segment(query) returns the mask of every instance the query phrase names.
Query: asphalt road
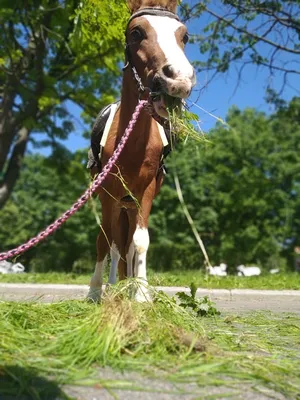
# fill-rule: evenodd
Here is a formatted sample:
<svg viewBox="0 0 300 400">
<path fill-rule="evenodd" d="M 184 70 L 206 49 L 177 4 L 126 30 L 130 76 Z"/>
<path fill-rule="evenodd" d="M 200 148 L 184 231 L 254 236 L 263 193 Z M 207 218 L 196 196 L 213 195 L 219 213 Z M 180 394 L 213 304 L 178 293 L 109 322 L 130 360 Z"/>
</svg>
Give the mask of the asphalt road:
<svg viewBox="0 0 300 400">
<path fill-rule="evenodd" d="M 292 290 L 274 291 L 270 290 L 226 289 L 197 289 L 197 296 L 202 297 L 206 295 L 216 303 L 218 309 L 222 312 L 245 312 L 259 310 L 267 310 L 277 312 L 290 312 L 300 314 L 300 291 Z M 0 283 L 0 300 L 54 302 L 70 299 L 84 299 L 88 291 L 88 285 L 39 284 L 16 284 Z M 179 287 L 156 287 L 157 290 L 162 290 L 169 295 L 172 296 L 181 291 L 189 292 L 189 288 Z"/>
</svg>

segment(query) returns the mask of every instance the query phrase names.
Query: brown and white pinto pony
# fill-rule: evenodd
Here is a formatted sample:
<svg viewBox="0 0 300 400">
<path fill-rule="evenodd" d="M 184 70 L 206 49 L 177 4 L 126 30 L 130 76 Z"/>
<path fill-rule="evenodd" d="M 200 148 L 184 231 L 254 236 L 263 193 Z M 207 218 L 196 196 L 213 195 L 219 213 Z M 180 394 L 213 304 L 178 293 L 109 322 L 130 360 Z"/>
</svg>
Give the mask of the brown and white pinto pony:
<svg viewBox="0 0 300 400">
<path fill-rule="evenodd" d="M 97 262 L 90 284 L 89 298 L 96 301 L 100 299 L 103 280 L 103 271 L 105 259 L 109 251 L 111 255 L 111 266 L 109 283 L 115 283 L 118 268 L 120 279 L 135 276 L 147 285 L 146 266 L 146 255 L 149 245 L 148 222 L 153 200 L 158 193 L 163 181 L 163 171 L 160 167 L 163 145 L 156 120 L 144 109 L 141 113 L 128 141 L 116 165 L 97 193 L 102 204 L 102 227 L 97 239 Z M 187 29 L 179 20 L 176 14 L 177 0 L 128 0 L 127 3 L 132 14 L 126 30 L 127 58 L 130 66 L 124 69 L 120 107 L 114 117 L 102 155 L 101 164 L 104 166 L 113 153 L 129 122 L 141 95 L 140 89 L 130 67 L 134 66 L 144 86 L 153 91 L 159 90 L 171 96 L 183 99 L 188 97 L 195 82 L 195 72 L 184 53 L 184 48 L 187 41 Z M 162 95 L 153 99 L 153 108 L 158 116 L 166 118 L 167 114 Z M 136 299 L 141 301 L 150 299 L 144 283 L 136 293 Z M 131 198 L 120 179 L 120 174 L 126 183 L 128 189 L 139 205 Z M 94 175 L 99 172 L 94 166 L 91 173 Z"/>
</svg>

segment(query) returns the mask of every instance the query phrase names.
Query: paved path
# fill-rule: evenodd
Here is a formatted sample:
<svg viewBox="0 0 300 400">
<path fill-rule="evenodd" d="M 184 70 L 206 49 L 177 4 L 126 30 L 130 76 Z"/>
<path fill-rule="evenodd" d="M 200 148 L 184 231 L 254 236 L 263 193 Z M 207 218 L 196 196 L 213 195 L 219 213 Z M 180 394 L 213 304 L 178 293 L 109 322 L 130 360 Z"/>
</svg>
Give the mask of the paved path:
<svg viewBox="0 0 300 400">
<path fill-rule="evenodd" d="M 68 386 L 64 386 L 63 389 L 68 395 L 77 400 L 176 400 L 210 400 L 215 399 L 224 400 L 228 399 L 235 400 L 285 400 L 284 396 L 271 390 L 264 389 L 260 392 L 252 388 L 250 384 L 244 383 L 242 386 L 237 384 L 232 384 L 228 387 L 220 385 L 218 386 L 198 386 L 196 382 L 183 383 L 166 379 L 162 376 L 160 379 L 156 377 L 149 378 L 135 372 L 117 372 L 107 368 L 99 370 L 98 374 L 100 381 L 111 382 L 110 390 L 103 388 L 99 384 L 92 387 Z"/>
<path fill-rule="evenodd" d="M 217 307 L 220 311 L 241 312 L 260 310 L 268 310 L 276 312 L 287 312 L 300 313 L 300 291 L 292 290 L 275 291 L 269 290 L 257 290 L 235 289 L 230 290 L 224 289 L 197 289 L 197 296 L 202 297 L 206 295 L 210 297 L 210 299 L 216 303 Z M 68 299 L 84 299 L 88 291 L 88 285 L 38 284 L 16 284 L 0 283 L 0 300 L 23 301 L 32 301 L 37 300 L 43 302 L 55 302 Z M 183 291 L 189 294 L 189 289 L 182 287 L 156 287 L 157 290 L 162 290 L 169 295 L 172 296 L 178 292 Z"/>
<path fill-rule="evenodd" d="M 228 399 L 235 400 L 291 400 L 281 394 L 272 390 L 246 383 L 230 382 L 229 386 L 221 385 L 211 386 L 199 385 L 188 378 L 186 383 L 169 378 L 160 370 L 160 377 L 150 376 L 146 376 L 141 373 L 124 371 L 120 372 L 107 368 L 102 368 L 97 370 L 92 378 L 85 382 L 82 386 L 74 385 L 65 385 L 60 387 L 54 382 L 44 378 L 38 377 L 33 375 L 30 384 L 30 390 L 27 395 L 8 395 L 3 388 L 0 380 L 0 400 L 31 400 L 38 398 L 42 400 L 66 400 L 66 394 L 69 400 L 183 400 L 224 400 Z M 18 370 L 19 376 L 23 371 Z M 37 395 L 34 398 L 32 392 Z M 9 376 L 4 379 L 10 379 Z"/>
</svg>

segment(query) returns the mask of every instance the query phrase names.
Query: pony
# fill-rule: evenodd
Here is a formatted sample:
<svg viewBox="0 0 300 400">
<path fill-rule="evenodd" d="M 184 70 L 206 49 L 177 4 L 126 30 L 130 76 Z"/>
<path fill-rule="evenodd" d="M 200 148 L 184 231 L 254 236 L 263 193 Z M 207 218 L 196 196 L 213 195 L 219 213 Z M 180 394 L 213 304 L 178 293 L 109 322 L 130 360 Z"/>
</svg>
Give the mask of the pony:
<svg viewBox="0 0 300 400">
<path fill-rule="evenodd" d="M 104 121 L 110 120 L 109 128 L 105 125 L 105 140 L 99 156 L 99 142 L 92 137 L 92 151 L 93 161 L 90 165 L 92 177 L 99 173 L 113 153 L 127 127 L 139 99 L 148 99 L 150 109 L 143 109 L 123 151 L 113 169 L 103 184 L 97 191 L 102 207 L 102 227 L 97 238 L 97 260 L 88 295 L 89 300 L 98 301 L 101 297 L 104 264 L 106 257 L 110 251 L 111 265 L 108 284 L 116 283 L 118 270 L 120 280 L 130 277 L 136 277 L 141 284 L 134 295 L 139 302 L 151 299 L 147 287 L 146 258 L 149 243 L 148 222 L 153 200 L 159 192 L 164 178 L 163 158 L 164 148 L 168 143 L 163 127 L 168 119 L 166 104 L 166 98 L 175 98 L 181 102 L 188 97 L 195 83 L 195 71 L 183 52 L 188 39 L 187 29 L 176 14 L 177 0 L 128 0 L 127 2 L 131 15 L 126 28 L 125 65 L 123 69 L 123 77 L 120 103 L 108 108 L 101 115 L 107 114 Z M 104 125 L 100 118 L 94 126 Z"/>
</svg>

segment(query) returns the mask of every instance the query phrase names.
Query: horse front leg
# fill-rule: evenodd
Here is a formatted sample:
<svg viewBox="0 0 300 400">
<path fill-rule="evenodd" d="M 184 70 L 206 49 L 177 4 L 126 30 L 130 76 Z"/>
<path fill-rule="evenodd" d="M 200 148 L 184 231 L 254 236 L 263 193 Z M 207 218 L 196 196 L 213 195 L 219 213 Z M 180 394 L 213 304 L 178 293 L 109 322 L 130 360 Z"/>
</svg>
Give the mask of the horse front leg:
<svg viewBox="0 0 300 400">
<path fill-rule="evenodd" d="M 137 222 L 135 231 L 133 235 L 133 242 L 135 254 L 134 276 L 137 278 L 138 285 L 138 289 L 135 297 L 137 301 L 141 302 L 146 301 L 150 301 L 151 299 L 148 288 L 147 273 L 146 262 L 147 252 L 149 247 L 150 241 L 148 229 L 148 221 L 152 205 L 153 199 L 155 195 L 155 181 L 153 184 L 149 186 L 145 192 L 141 203 L 141 207 L 140 211 L 137 216 Z"/>
<path fill-rule="evenodd" d="M 109 248 L 109 243 L 107 243 L 107 239 L 105 234 L 101 231 L 97 238 L 97 260 L 92 278 L 91 278 L 89 291 L 87 297 L 87 299 L 97 303 L 101 300 L 103 280 L 103 274 L 106 258 Z"/>
<path fill-rule="evenodd" d="M 148 287 L 146 261 L 147 252 L 149 247 L 150 242 L 148 230 L 148 227 L 144 226 L 137 225 L 137 227 L 133 237 L 133 241 L 135 250 L 135 267 L 134 265 L 135 276 L 137 279 L 138 288 L 135 296 L 136 300 L 140 302 L 147 301 L 151 300 L 148 289 Z"/>
</svg>

